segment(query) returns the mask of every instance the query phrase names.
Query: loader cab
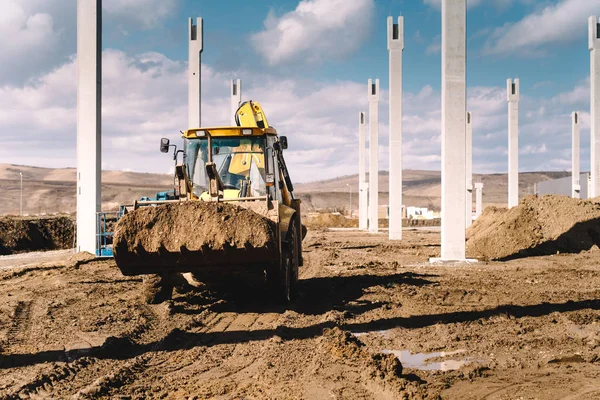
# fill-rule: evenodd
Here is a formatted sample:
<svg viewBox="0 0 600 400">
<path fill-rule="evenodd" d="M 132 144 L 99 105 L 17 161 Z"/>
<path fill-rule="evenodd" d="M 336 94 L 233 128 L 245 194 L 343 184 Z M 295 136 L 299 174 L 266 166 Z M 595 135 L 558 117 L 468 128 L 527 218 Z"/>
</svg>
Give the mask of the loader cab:
<svg viewBox="0 0 600 400">
<path fill-rule="evenodd" d="M 184 133 L 186 167 L 189 178 L 193 184 L 192 192 L 194 197 L 207 201 L 211 199 L 209 172 L 206 167 L 207 163 L 214 163 L 216 171 L 222 183 L 220 195 L 224 199 L 231 200 L 242 199 L 263 198 L 268 195 L 273 199 L 278 198 L 275 188 L 275 175 L 276 162 L 273 150 L 273 144 L 276 140 L 276 134 L 266 132 L 274 129 L 230 127 L 232 128 L 220 128 L 189 130 Z"/>
</svg>

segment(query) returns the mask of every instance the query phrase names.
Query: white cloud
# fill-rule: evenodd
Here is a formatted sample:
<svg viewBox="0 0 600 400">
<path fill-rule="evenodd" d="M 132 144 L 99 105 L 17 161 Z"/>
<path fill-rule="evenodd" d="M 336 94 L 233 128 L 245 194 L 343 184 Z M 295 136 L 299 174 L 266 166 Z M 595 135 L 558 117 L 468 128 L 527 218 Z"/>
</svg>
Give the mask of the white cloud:
<svg viewBox="0 0 600 400">
<path fill-rule="evenodd" d="M 544 154 L 548 152 L 547 146 L 543 143 L 542 144 L 538 146 L 532 145 L 527 145 L 520 149 L 519 154 L 521 155 L 540 154 Z"/>
<path fill-rule="evenodd" d="M 0 36 L 4 40 L 0 40 L 0 83 L 10 80 L 21 81 L 29 77 L 50 59 L 59 46 L 61 34 L 61 30 L 55 26 L 52 15 L 45 12 L 35 12 L 32 2 L 17 0 L 3 0 L 2 11 L 0 15 Z"/>
<path fill-rule="evenodd" d="M 133 55 L 109 48 L 103 52 L 103 164 L 109 168 L 162 173 L 172 168 L 173 160 L 157 151 L 158 138 L 165 136 L 180 144 L 178 131 L 187 127 L 187 92 L 186 63 L 174 60 L 155 52 Z M 286 153 L 294 181 L 316 180 L 357 173 L 358 140 L 357 113 L 366 109 L 366 82 L 282 78 L 239 70 L 236 75 L 243 80 L 243 100 L 253 99 L 262 103 L 271 124 L 289 138 L 290 148 Z M 0 152 L 2 162 L 59 167 L 75 166 L 76 122 L 76 62 L 73 57 L 67 63 L 20 88 L 0 84 L 0 133 L 3 145 Z M 522 93 L 520 126 L 521 170 L 532 170 L 540 168 L 563 169 L 564 150 L 570 148 L 570 112 L 589 109 L 589 89 L 585 95 L 578 95 L 588 84 L 583 80 L 572 89 L 549 99 L 532 97 Z M 507 124 L 506 87 L 476 86 L 468 89 L 468 108 L 474 116 L 474 171 L 479 172 L 502 172 L 506 170 Z M 404 92 L 404 169 L 440 169 L 440 92 L 425 84 L 418 92 Z M 203 125 L 228 125 L 230 108 L 228 80 L 235 77 L 203 65 Z M 380 169 L 388 169 L 388 134 L 389 103 L 387 91 L 382 87 L 380 110 Z M 585 130 L 589 130 L 589 113 L 582 113 L 582 169 L 586 168 L 587 147 Z M 24 133 L 28 139 L 24 146 Z"/>
<path fill-rule="evenodd" d="M 370 30 L 374 8 L 374 0 L 302 0 L 294 10 L 278 18 L 271 9 L 264 23 L 265 29 L 252 35 L 251 40 L 256 51 L 267 59 L 271 65 L 290 63 L 295 61 L 316 62 L 331 58 L 340 58 L 352 53 L 357 50 L 366 38 Z"/>
<path fill-rule="evenodd" d="M 0 85 L 7 84 L 20 87 L 28 80 L 49 72 L 65 63 L 76 50 L 76 1 L 54 0 L 1 0 L 0 25 L 0 35 L 3 39 L 0 43 Z M 104 0 L 103 9 L 111 21 L 118 24 L 127 22 L 135 28 L 152 28 L 174 12 L 179 0 Z"/>
<path fill-rule="evenodd" d="M 426 49 L 425 52 L 426 55 L 430 55 L 439 54 L 441 51 L 441 35 L 436 35 Z"/>
<path fill-rule="evenodd" d="M 584 32 L 587 32 L 587 17 L 600 11 L 600 0 L 562 0 L 556 4 L 547 5 L 515 23 L 508 23 L 494 31 L 484 46 L 484 54 L 509 54 L 515 52 L 528 55 L 545 55 L 544 46 L 551 43 L 570 43 L 583 36 Z"/>
<path fill-rule="evenodd" d="M 589 76 L 586 79 L 576 86 L 569 92 L 560 93 L 552 98 L 552 101 L 558 104 L 567 105 L 575 105 L 584 103 L 589 102 L 590 98 L 590 81 Z"/>
<path fill-rule="evenodd" d="M 161 21 L 173 13 L 177 5 L 178 0 L 104 0 L 102 5 L 104 10 L 110 14 L 140 23 L 146 28 L 150 28 L 155 26 Z"/>
</svg>

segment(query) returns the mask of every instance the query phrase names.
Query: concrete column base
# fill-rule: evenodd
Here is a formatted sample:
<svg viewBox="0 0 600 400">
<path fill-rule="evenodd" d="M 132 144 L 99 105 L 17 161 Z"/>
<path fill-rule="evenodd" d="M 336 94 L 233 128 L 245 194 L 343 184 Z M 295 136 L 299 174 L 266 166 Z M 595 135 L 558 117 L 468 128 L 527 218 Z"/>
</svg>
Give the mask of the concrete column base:
<svg viewBox="0 0 600 400">
<path fill-rule="evenodd" d="M 467 258 L 459 260 L 450 260 L 439 258 L 430 258 L 428 263 L 435 264 L 447 265 L 462 264 L 472 264 L 480 262 L 478 261 L 480 260 L 474 259 L 467 259 Z"/>
</svg>

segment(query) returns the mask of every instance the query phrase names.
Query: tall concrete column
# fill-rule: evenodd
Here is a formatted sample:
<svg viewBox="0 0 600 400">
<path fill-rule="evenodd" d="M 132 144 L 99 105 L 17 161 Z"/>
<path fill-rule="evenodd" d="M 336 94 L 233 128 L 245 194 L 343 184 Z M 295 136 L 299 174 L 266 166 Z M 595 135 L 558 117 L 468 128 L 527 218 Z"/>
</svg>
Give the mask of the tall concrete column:
<svg viewBox="0 0 600 400">
<path fill-rule="evenodd" d="M 360 112 L 359 115 L 359 229 L 364 230 L 368 229 L 368 183 L 366 179 L 366 116 L 364 112 Z"/>
<path fill-rule="evenodd" d="M 590 150 L 591 157 L 590 172 L 590 190 L 587 198 L 592 198 L 600 196 L 600 26 L 597 16 L 589 16 L 589 39 L 590 61 L 590 82 L 591 90 L 590 131 L 591 135 Z"/>
<path fill-rule="evenodd" d="M 466 224 L 465 220 L 466 174 L 466 156 L 465 152 L 466 144 L 466 0 L 442 0 L 442 143 L 442 190 L 441 209 L 442 213 L 441 230 L 441 261 L 465 260 L 465 236 Z"/>
<path fill-rule="evenodd" d="M 188 128 L 196 128 L 201 127 L 201 54 L 203 50 L 203 19 L 198 17 L 195 25 L 193 18 L 189 18 L 188 22 L 189 34 L 188 41 L 189 39 L 188 91 Z"/>
<path fill-rule="evenodd" d="M 518 145 L 519 125 L 519 79 L 512 80 L 508 78 L 507 83 L 508 118 L 508 207 L 511 208 L 518 205 L 519 199 L 518 153 L 519 149 Z"/>
<path fill-rule="evenodd" d="M 242 91 L 241 80 L 237 79 L 238 80 L 232 80 L 231 83 L 231 126 L 236 126 L 236 113 L 241 103 L 241 95 Z"/>
<path fill-rule="evenodd" d="M 573 112 L 572 115 L 572 197 L 578 199 L 580 198 L 581 185 L 580 184 L 580 117 L 579 112 Z"/>
<path fill-rule="evenodd" d="M 477 219 L 482 214 L 483 210 L 482 192 L 484 187 L 483 183 L 479 182 L 474 184 L 476 195 L 476 207 L 475 218 Z"/>
<path fill-rule="evenodd" d="M 102 50 L 102 0 L 77 0 L 77 63 L 78 79 L 77 102 L 77 251 L 86 251 L 95 255 L 97 247 L 97 229 L 96 214 L 101 210 L 101 90 L 102 70 L 101 66 Z"/>
<path fill-rule="evenodd" d="M 379 121 L 378 114 L 379 101 L 380 97 L 379 92 L 379 79 L 376 79 L 374 84 L 370 78 L 368 84 L 369 116 L 369 205 L 369 215 L 368 228 L 370 233 L 378 233 L 378 163 L 379 159 L 378 136 Z"/>
<path fill-rule="evenodd" d="M 402 119 L 402 60 L 404 45 L 404 21 L 402 16 L 398 17 L 397 23 L 393 24 L 393 19 L 390 15 L 387 20 L 389 63 L 389 182 L 389 240 L 402 240 L 402 234 Z"/>
<path fill-rule="evenodd" d="M 466 157 L 466 228 L 470 227 L 472 223 L 472 212 L 473 190 L 472 167 L 472 113 L 467 111 L 466 118 L 466 151 L 465 149 Z"/>
</svg>

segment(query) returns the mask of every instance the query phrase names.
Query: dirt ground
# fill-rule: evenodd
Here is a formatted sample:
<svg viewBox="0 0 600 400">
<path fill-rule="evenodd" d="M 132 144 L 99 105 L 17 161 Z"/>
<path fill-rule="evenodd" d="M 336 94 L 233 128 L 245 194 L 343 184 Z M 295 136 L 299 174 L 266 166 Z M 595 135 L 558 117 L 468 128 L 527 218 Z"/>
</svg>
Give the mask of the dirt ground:
<svg viewBox="0 0 600 400">
<path fill-rule="evenodd" d="M 0 216 L 0 255 L 8 255 L 16 253 L 29 252 L 44 250 L 57 250 L 74 248 L 75 226 L 74 221 L 72 217 L 67 215 L 60 215 L 58 216 L 44 216 L 10 217 Z"/>
<path fill-rule="evenodd" d="M 300 272 L 299 301 L 288 308 L 270 305 L 258 281 L 228 278 L 225 282 L 210 284 L 201 289 L 178 288 L 172 301 L 155 306 L 142 303 L 142 279 L 122 276 L 111 260 L 95 260 L 79 254 L 64 260 L 0 271 L 0 398 L 68 398 L 359 399 L 591 399 L 600 398 L 600 251 L 465 265 L 430 265 L 427 258 L 439 255 L 439 233 L 422 229 L 405 231 L 403 242 L 390 243 L 385 234 L 371 235 L 354 231 L 310 231 L 304 243 L 305 265 Z"/>
</svg>

